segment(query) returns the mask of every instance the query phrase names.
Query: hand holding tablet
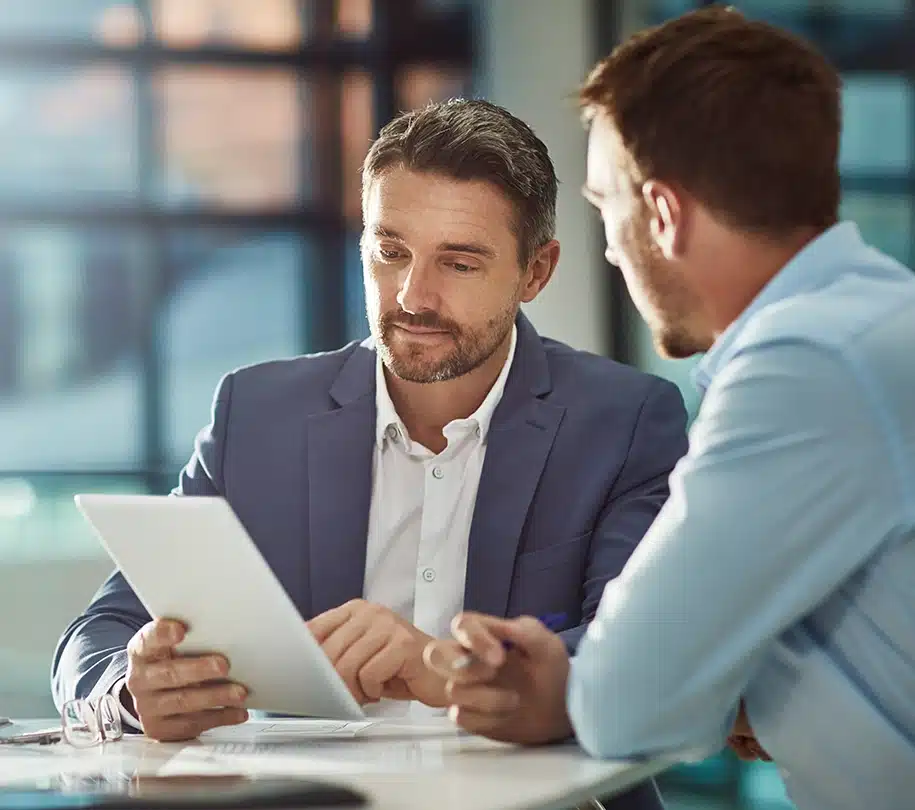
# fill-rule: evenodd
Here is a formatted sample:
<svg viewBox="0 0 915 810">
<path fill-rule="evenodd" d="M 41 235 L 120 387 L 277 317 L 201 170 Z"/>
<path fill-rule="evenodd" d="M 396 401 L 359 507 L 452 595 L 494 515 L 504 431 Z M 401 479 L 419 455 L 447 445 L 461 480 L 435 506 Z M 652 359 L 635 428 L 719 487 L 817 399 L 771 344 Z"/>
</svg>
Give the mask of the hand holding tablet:
<svg viewBox="0 0 915 810">
<path fill-rule="evenodd" d="M 135 634 L 128 645 L 128 670 L 125 684 L 132 714 L 139 719 L 146 734 L 160 741 L 169 741 L 191 739 L 210 729 L 242 723 L 249 717 L 245 706 L 249 691 L 244 686 L 230 681 L 230 662 L 221 654 L 181 656 L 176 649 L 186 636 L 186 629 L 182 623 L 169 619 L 154 619 Z"/>
<path fill-rule="evenodd" d="M 129 689 L 139 691 L 141 713 L 145 703 L 154 718 L 215 711 L 221 714 L 197 716 L 196 721 L 240 722 L 244 708 L 329 719 L 362 720 L 365 715 L 308 629 L 306 623 L 226 501 L 222 498 L 95 494 L 75 496 L 76 505 L 93 526 L 105 548 L 152 618 L 173 619 L 188 628 L 179 642 L 171 635 L 172 623 L 157 621 L 143 629 L 130 643 Z M 246 691 L 244 698 L 234 691 L 239 683 Z"/>
</svg>

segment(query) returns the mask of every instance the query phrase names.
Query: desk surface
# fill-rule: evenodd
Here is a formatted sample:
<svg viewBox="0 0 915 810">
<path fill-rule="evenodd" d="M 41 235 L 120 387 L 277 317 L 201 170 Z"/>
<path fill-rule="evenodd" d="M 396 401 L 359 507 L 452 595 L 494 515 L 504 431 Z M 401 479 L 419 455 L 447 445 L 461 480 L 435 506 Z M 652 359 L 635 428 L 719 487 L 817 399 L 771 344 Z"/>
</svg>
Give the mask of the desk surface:
<svg viewBox="0 0 915 810">
<path fill-rule="evenodd" d="M 351 786 L 368 795 L 376 810 L 468 810 L 556 810 L 573 807 L 589 798 L 619 794 L 676 763 L 672 758 L 635 763 L 593 761 L 572 745 L 522 749 L 463 734 L 444 722 L 414 725 L 388 721 L 371 726 L 352 737 L 310 736 L 297 741 L 264 744 L 260 741 L 194 742 L 182 744 L 162 744 L 136 737 L 81 752 L 63 744 L 47 746 L 0 746 L 0 785 L 67 774 L 125 781 L 145 775 L 235 774 L 277 774 L 315 777 Z"/>
</svg>

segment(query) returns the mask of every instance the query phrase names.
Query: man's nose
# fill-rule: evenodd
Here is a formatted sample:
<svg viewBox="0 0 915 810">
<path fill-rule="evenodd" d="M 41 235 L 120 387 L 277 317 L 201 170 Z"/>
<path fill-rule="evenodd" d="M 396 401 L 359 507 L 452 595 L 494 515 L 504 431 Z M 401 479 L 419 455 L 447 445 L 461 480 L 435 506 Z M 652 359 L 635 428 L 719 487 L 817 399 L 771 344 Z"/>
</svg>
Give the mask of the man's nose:
<svg viewBox="0 0 915 810">
<path fill-rule="evenodd" d="M 425 310 L 436 309 L 438 296 L 435 287 L 435 270 L 418 261 L 414 261 L 408 268 L 401 284 L 397 298 L 397 302 L 404 311 L 412 314 L 416 314 Z"/>
</svg>

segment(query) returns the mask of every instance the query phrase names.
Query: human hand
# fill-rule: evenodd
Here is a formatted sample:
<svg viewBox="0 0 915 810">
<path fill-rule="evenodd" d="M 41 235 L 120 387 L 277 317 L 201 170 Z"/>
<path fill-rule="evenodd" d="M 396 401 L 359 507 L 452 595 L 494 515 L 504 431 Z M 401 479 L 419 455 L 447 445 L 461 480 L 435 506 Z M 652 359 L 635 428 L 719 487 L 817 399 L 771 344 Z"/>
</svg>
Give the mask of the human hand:
<svg viewBox="0 0 915 810">
<path fill-rule="evenodd" d="M 727 744 L 741 760 L 746 761 L 762 760 L 768 762 L 773 760 L 761 745 L 756 738 L 747 716 L 743 699 L 741 699 L 738 713 L 732 730 L 727 740 Z"/>
<path fill-rule="evenodd" d="M 500 741 L 525 744 L 538 744 L 559 741 L 574 733 L 566 711 L 565 699 L 569 668 L 569 658 L 563 641 L 536 619 L 528 617 L 508 620 L 467 612 L 456 617 L 451 626 L 455 641 L 436 641 L 428 644 L 423 656 L 427 667 L 445 680 L 450 716 L 462 729 Z"/>
<path fill-rule="evenodd" d="M 145 625 L 133 636 L 127 646 L 128 662 L 126 688 L 133 705 L 125 707 L 139 719 L 147 736 L 158 741 L 172 741 L 192 739 L 208 729 L 242 723 L 249 717 L 244 707 L 247 691 L 242 685 L 227 682 L 230 662 L 222 655 L 182 656 L 175 649 L 185 635 L 186 629 L 179 621 L 157 619 Z"/>
<path fill-rule="evenodd" d="M 445 706 L 444 680 L 428 670 L 423 663 L 423 649 L 433 639 L 387 608 L 357 598 L 322 614 L 307 622 L 308 627 L 359 704 L 376 702 L 382 698 L 401 700 L 416 700 L 430 706 Z"/>
</svg>

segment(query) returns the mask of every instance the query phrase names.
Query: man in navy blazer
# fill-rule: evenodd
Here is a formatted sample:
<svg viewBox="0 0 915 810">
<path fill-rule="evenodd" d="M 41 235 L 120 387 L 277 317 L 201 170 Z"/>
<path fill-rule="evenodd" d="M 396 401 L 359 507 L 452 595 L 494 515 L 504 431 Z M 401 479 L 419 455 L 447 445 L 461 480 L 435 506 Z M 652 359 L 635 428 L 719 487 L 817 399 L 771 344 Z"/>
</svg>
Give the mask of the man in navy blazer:
<svg viewBox="0 0 915 810">
<path fill-rule="evenodd" d="M 175 494 L 225 496 L 356 697 L 365 704 L 392 698 L 442 706 L 447 702 L 420 659 L 428 638 L 446 636 L 451 618 L 462 609 L 504 616 L 551 614 L 572 651 L 598 606 L 604 585 L 619 572 L 668 496 L 667 475 L 686 450 L 684 406 L 673 384 L 539 336 L 518 307 L 537 296 L 555 269 L 560 247 L 553 237 L 557 183 L 546 148 L 527 126 L 497 106 L 480 101 L 454 101 L 403 115 L 383 129 L 364 164 L 364 257 L 367 306 L 373 337 L 338 351 L 255 365 L 226 375 L 216 391 L 211 424 L 200 434 Z M 191 737 L 210 727 L 244 719 L 244 694 L 225 682 L 231 663 L 216 656 L 182 659 L 169 656 L 183 629 L 171 622 L 152 621 L 120 573 L 115 572 L 65 633 L 55 655 L 53 679 L 56 702 L 117 692 L 130 720 L 161 740 Z"/>
</svg>

